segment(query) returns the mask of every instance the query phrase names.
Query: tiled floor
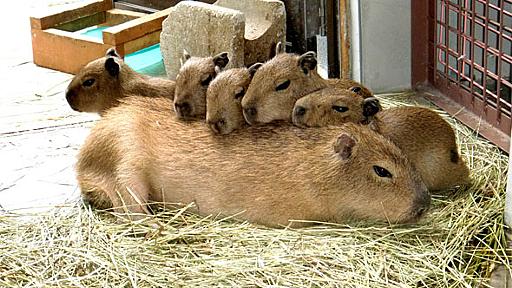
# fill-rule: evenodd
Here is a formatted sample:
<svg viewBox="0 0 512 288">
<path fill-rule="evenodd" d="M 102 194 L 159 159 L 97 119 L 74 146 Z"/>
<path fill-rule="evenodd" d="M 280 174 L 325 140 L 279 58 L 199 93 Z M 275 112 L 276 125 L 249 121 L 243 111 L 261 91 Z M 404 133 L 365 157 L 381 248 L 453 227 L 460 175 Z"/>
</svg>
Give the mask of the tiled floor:
<svg viewBox="0 0 512 288">
<path fill-rule="evenodd" d="M 11 31 L 3 31 L 2 36 L 10 41 L 4 41 L 0 50 L 0 82 L 2 86 L 0 102 L 0 209 L 13 211 L 25 208 L 48 207 L 74 199 L 78 196 L 73 168 L 78 147 L 84 140 L 93 121 L 98 116 L 87 114 L 82 114 L 72 111 L 67 104 L 63 93 L 72 75 L 70 75 L 38 67 L 32 63 L 31 38 L 29 22 L 29 15 L 39 9 L 45 9 L 49 5 L 54 5 L 66 2 L 53 0 L 43 1 L 29 0 L 31 1 L 13 1 L 4 17 L 0 21 L 1 27 L 12 27 Z"/>
</svg>

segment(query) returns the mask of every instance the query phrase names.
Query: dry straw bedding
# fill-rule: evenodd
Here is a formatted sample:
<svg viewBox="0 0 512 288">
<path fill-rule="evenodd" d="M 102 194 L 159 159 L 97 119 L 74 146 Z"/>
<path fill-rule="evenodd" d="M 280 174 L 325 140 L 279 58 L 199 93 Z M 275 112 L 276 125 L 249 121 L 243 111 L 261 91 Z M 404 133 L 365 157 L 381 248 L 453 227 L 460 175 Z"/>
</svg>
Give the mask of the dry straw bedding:
<svg viewBox="0 0 512 288">
<path fill-rule="evenodd" d="M 0 287 L 32 287 L 60 286 L 85 287 L 254 286 L 291 287 L 305 286 L 374 287 L 485 287 L 492 270 L 500 264 L 510 267 L 509 259 L 506 255 L 503 216 L 507 163 L 507 156 L 466 127 L 447 117 L 456 129 L 462 153 L 471 169 L 473 182 L 471 186 L 454 190 L 447 196 L 434 195 L 432 211 L 419 223 L 414 225 L 391 226 L 379 224 L 357 223 L 342 225 L 319 225 L 304 229 L 272 229 L 232 220 L 212 217 L 202 218 L 189 213 L 184 209 L 160 212 L 155 216 L 139 222 L 125 223 L 112 213 L 91 211 L 80 204 L 56 209 L 49 213 L 33 215 L 0 215 Z M 408 93 L 381 98 L 385 107 L 412 104 Z"/>
</svg>

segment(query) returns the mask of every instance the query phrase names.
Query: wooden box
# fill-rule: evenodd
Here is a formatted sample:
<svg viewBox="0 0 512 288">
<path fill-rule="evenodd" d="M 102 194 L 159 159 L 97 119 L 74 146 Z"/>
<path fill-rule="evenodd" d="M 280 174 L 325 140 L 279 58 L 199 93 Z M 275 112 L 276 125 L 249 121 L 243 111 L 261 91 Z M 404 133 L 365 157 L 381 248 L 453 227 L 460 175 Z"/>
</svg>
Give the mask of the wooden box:
<svg viewBox="0 0 512 288">
<path fill-rule="evenodd" d="M 76 74 L 84 65 L 93 60 L 104 56 L 107 49 L 114 46 L 119 54 L 123 56 L 160 42 L 160 36 L 162 21 L 170 14 L 168 9 L 149 14 L 117 9 L 113 8 L 112 0 L 90 0 L 82 3 L 65 6 L 59 6 L 55 10 L 46 12 L 42 15 L 30 17 L 32 37 L 32 44 L 34 63 L 40 66 L 49 68 L 72 74 Z M 102 40 L 79 33 L 83 29 L 96 26 L 109 26 L 102 33 Z"/>
</svg>

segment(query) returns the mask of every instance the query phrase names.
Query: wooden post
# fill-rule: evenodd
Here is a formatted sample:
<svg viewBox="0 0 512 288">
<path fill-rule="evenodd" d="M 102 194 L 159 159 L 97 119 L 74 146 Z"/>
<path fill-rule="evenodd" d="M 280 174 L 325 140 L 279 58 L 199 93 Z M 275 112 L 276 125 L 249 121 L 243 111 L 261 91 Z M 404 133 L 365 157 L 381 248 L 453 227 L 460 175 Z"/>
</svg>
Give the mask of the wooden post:
<svg viewBox="0 0 512 288">
<path fill-rule="evenodd" d="M 339 54 L 340 58 L 340 78 L 351 78 L 350 65 L 350 28 L 349 7 L 349 0 L 339 0 L 339 24 L 340 44 L 339 42 L 340 52 Z"/>
</svg>

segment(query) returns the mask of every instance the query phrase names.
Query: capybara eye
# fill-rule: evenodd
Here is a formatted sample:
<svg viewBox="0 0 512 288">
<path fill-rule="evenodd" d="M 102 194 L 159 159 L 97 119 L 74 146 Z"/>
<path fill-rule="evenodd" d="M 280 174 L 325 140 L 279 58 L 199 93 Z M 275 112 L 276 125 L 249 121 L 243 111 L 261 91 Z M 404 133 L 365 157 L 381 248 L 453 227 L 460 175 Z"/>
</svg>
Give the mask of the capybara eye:
<svg viewBox="0 0 512 288">
<path fill-rule="evenodd" d="M 393 177 L 391 173 L 386 169 L 382 167 L 375 165 L 374 164 L 373 168 L 376 174 L 380 177 L 391 178 Z"/>
<path fill-rule="evenodd" d="M 90 78 L 86 80 L 82 83 L 82 86 L 86 87 L 90 87 L 91 86 L 95 83 L 95 79 L 94 78 Z"/>
<path fill-rule="evenodd" d="M 277 91 L 284 90 L 288 88 L 291 82 L 289 81 L 291 80 L 287 80 L 285 81 L 277 86 L 276 86 L 275 90 Z"/>
<path fill-rule="evenodd" d="M 353 92 L 357 93 L 361 91 L 361 87 L 355 86 L 356 87 L 352 87 L 350 90 Z"/>
<path fill-rule="evenodd" d="M 210 85 L 209 84 L 212 80 L 213 79 L 212 75 L 208 75 L 208 76 L 205 80 L 201 81 L 201 85 L 204 86 Z"/>
<path fill-rule="evenodd" d="M 342 112 L 341 113 L 348 111 L 349 109 L 348 107 L 342 106 L 333 105 L 332 108 L 334 110 L 338 112 Z"/>
<path fill-rule="evenodd" d="M 235 99 L 237 100 L 241 99 L 244 95 L 245 94 L 245 90 L 243 88 L 241 91 L 235 94 Z"/>
</svg>

